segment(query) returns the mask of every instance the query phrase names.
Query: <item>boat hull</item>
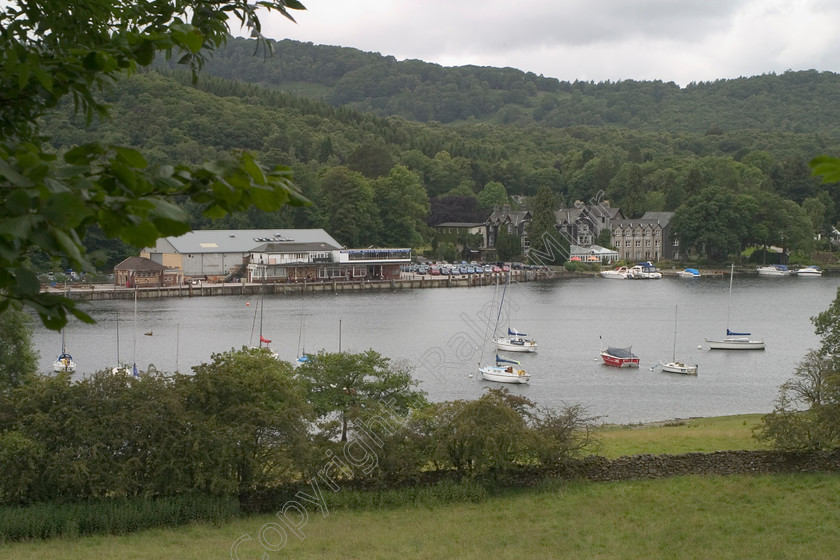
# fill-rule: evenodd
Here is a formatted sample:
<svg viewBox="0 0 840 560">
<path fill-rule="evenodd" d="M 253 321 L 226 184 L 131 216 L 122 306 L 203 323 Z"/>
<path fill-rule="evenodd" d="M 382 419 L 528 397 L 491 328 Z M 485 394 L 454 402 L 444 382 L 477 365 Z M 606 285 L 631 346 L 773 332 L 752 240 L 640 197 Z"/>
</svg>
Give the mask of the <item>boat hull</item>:
<svg viewBox="0 0 840 560">
<path fill-rule="evenodd" d="M 814 267 L 807 267 L 798 270 L 795 272 L 796 276 L 801 277 L 818 277 L 822 276 L 822 270 Z"/>
<path fill-rule="evenodd" d="M 715 340 L 705 339 L 710 349 L 731 350 L 765 350 L 765 344 L 763 340 L 757 340 L 745 338 L 727 338 L 722 340 Z"/>
<path fill-rule="evenodd" d="M 509 338 L 498 338 L 493 340 L 495 345 L 498 350 L 510 352 L 536 352 L 537 348 L 537 344 L 535 341 L 529 340 Z"/>
<path fill-rule="evenodd" d="M 782 277 L 786 277 L 791 275 L 793 271 L 783 266 L 768 266 L 766 267 L 758 267 L 757 270 L 759 276 Z"/>
<path fill-rule="evenodd" d="M 62 358 L 54 361 L 53 366 L 53 371 L 56 373 L 67 372 L 72 373 L 76 371 L 76 363 L 72 359 Z"/>
<path fill-rule="evenodd" d="M 687 375 L 696 375 L 698 370 L 698 365 L 691 365 L 680 362 L 672 362 L 670 363 L 660 363 L 661 369 L 665 372 L 682 374 Z"/>
<path fill-rule="evenodd" d="M 510 367 L 492 366 L 484 366 L 479 370 L 484 380 L 505 383 L 527 384 L 530 379 L 530 375 L 523 370 Z"/>
<path fill-rule="evenodd" d="M 622 368 L 626 368 L 639 367 L 639 357 L 622 357 L 614 356 L 602 351 L 601 356 L 604 364 L 608 366 Z"/>
</svg>

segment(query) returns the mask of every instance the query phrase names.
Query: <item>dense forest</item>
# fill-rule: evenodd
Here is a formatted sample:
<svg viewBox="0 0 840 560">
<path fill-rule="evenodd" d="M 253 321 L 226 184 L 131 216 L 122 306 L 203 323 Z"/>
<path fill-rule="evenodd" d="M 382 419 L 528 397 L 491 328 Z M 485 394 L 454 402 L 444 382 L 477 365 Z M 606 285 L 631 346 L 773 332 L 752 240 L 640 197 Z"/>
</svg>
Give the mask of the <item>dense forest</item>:
<svg viewBox="0 0 840 560">
<path fill-rule="evenodd" d="M 789 248 L 809 250 L 813 236 L 836 225 L 840 189 L 813 179 L 807 162 L 816 155 L 840 153 L 840 75 L 807 71 L 694 84 L 684 88 L 657 82 L 569 83 L 509 69 L 468 67 L 448 68 L 348 49 L 287 41 L 275 42 L 273 55 L 263 57 L 252 40 L 234 39 L 210 60 L 195 83 L 188 73 L 162 65 L 114 85 L 107 99 L 112 108 L 110 120 L 85 123 L 69 106 L 48 116 L 45 126 L 57 151 L 81 141 L 97 141 L 137 147 L 151 164 L 196 163 L 242 149 L 252 151 L 263 164 L 292 166 L 297 184 L 313 205 L 268 215 L 254 211 L 213 222 L 191 207 L 195 228 L 278 227 L 323 227 L 346 246 L 393 245 L 453 250 L 436 243 L 428 226 L 445 221 L 481 221 L 499 204 L 526 204 L 542 187 L 552 190 L 556 208 L 603 195 L 627 217 L 638 217 L 646 211 L 676 211 L 686 246 L 696 248 L 694 254 L 718 258 L 744 246 L 783 243 Z M 707 239 L 710 226 L 725 230 L 717 239 Z"/>
</svg>

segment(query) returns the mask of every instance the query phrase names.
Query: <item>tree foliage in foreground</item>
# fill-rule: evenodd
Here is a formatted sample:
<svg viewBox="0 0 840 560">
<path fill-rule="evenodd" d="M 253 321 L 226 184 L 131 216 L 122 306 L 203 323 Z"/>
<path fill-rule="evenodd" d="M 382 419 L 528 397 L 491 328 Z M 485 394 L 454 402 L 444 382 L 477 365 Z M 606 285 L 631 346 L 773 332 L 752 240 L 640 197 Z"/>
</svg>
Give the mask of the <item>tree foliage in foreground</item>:
<svg viewBox="0 0 840 560">
<path fill-rule="evenodd" d="M 98 141 L 74 146 L 59 157 L 50 149 L 41 129 L 40 118 L 67 98 L 88 119 L 107 116 L 108 109 L 98 96 L 108 85 L 153 62 L 157 52 L 190 66 L 195 76 L 209 53 L 226 42 L 232 19 L 260 34 L 259 12 L 278 11 L 291 19 L 288 9 L 304 9 L 297 0 L 272 0 L 254 4 L 243 0 L 187 2 L 87 2 L 64 5 L 34 0 L 18 0 L 4 4 L 0 15 L 0 144 L 0 314 L 11 305 L 33 307 L 47 327 L 58 330 L 66 323 L 68 312 L 89 323 L 93 320 L 64 296 L 40 293 L 38 280 L 27 264 L 37 252 L 56 260 L 65 258 L 75 270 L 95 270 L 83 242 L 89 227 L 97 224 L 106 235 L 140 247 L 152 244 L 159 237 L 183 234 L 189 230 L 189 216 L 173 200 L 188 199 L 202 205 L 206 216 L 215 217 L 254 206 L 264 210 L 276 210 L 287 204 L 303 204 L 288 167 L 262 168 L 251 154 L 244 151 L 222 161 L 191 167 L 180 165 L 151 166 L 137 150 Z"/>
<path fill-rule="evenodd" d="M 829 308 L 812 318 L 816 334 L 821 337 L 821 345 L 819 349 L 809 351 L 797 367 L 793 377 L 781 385 L 774 411 L 763 418 L 756 436 L 780 449 L 793 450 L 840 449 L 840 288 L 837 295 Z"/>
</svg>

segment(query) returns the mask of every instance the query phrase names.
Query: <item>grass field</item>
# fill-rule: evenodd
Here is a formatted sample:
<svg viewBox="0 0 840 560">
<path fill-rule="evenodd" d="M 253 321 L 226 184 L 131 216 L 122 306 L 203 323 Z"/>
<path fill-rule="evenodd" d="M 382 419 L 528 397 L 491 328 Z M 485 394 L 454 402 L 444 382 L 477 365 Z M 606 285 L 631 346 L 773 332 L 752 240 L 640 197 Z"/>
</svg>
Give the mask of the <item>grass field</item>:
<svg viewBox="0 0 840 560">
<path fill-rule="evenodd" d="M 691 452 L 707 452 L 743 449 L 758 449 L 762 448 L 759 442 L 752 437 L 752 428 L 758 425 L 763 414 L 750 414 L 744 415 L 678 420 L 647 425 L 608 425 L 600 428 L 597 435 L 602 444 L 595 452 L 610 458 L 647 453 L 660 454 L 677 454 Z"/>
<path fill-rule="evenodd" d="M 275 516 L 253 516 L 220 526 L 198 525 L 162 530 L 151 530 L 123 536 L 93 537 L 0 545 L 0 558 L 6 560 L 157 559 L 202 560 L 214 558 L 256 559 L 260 558 L 423 559 L 454 558 L 477 559 L 508 558 L 615 559 L 834 559 L 840 556 L 840 476 L 828 474 L 787 475 L 690 476 L 667 479 L 610 483 L 550 482 L 538 488 L 506 490 L 481 502 L 425 507 L 412 505 L 379 510 L 332 510 L 326 516 L 312 511 L 307 520 L 290 511 L 288 518 L 300 525 L 300 539 Z M 602 453 L 611 456 L 641 453 L 674 453 L 757 447 L 750 434 L 760 415 L 688 420 L 685 424 L 604 428 Z M 276 550 L 267 550 L 260 541 L 261 531 L 266 545 L 274 543 Z M 237 539 L 241 542 L 234 557 L 230 552 Z M 285 544 L 277 528 L 285 530 Z"/>
<path fill-rule="evenodd" d="M 382 511 L 335 511 L 325 517 L 313 513 L 302 527 L 302 540 L 290 533 L 282 549 L 269 552 L 267 558 L 439 559 L 537 558 L 706 559 L 836 559 L 840 545 L 840 477 L 832 475 L 779 475 L 775 476 L 684 477 L 662 480 L 609 483 L 559 483 L 536 489 L 511 491 L 478 504 L 462 504 L 429 508 L 407 507 Z M 257 539 L 263 526 L 269 542 L 280 544 L 279 533 L 272 530 L 278 518 L 274 516 L 249 517 L 220 527 L 196 525 L 178 529 L 146 531 L 126 536 L 85 538 L 0 546 L 0 557 L 9 560 L 169 559 L 200 560 L 231 557 L 232 543 L 246 535 L 235 556 L 241 560 L 262 558 L 265 551 Z"/>
</svg>

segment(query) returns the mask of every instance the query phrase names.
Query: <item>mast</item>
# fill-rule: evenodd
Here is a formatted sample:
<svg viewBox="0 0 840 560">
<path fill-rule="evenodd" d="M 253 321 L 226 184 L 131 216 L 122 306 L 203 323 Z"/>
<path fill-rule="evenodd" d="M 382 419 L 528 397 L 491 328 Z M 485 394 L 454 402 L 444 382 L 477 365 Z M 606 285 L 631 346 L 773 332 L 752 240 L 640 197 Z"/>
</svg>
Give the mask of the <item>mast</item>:
<svg viewBox="0 0 840 560">
<path fill-rule="evenodd" d="M 265 267 L 263 267 L 262 274 L 263 278 L 262 279 L 261 293 L 260 304 L 260 319 L 259 342 L 259 347 L 262 348 L 263 334 L 263 321 L 264 299 L 264 295 L 266 279 L 266 274 Z"/>
<path fill-rule="evenodd" d="M 134 329 L 133 352 L 133 373 L 136 377 L 137 374 L 136 359 L 137 333 L 137 302 L 138 292 L 137 287 L 135 284 L 134 305 Z"/>
<path fill-rule="evenodd" d="M 728 309 L 727 313 L 726 328 L 728 333 L 729 329 L 731 308 L 731 299 L 733 283 L 734 275 L 734 261 L 731 265 L 730 281 L 729 288 Z"/>
<path fill-rule="evenodd" d="M 672 359 L 672 363 L 676 362 L 675 357 L 676 346 L 677 328 L 677 314 L 678 306 L 675 306 L 675 311 L 674 334 L 674 339 L 673 346 Z"/>
</svg>

